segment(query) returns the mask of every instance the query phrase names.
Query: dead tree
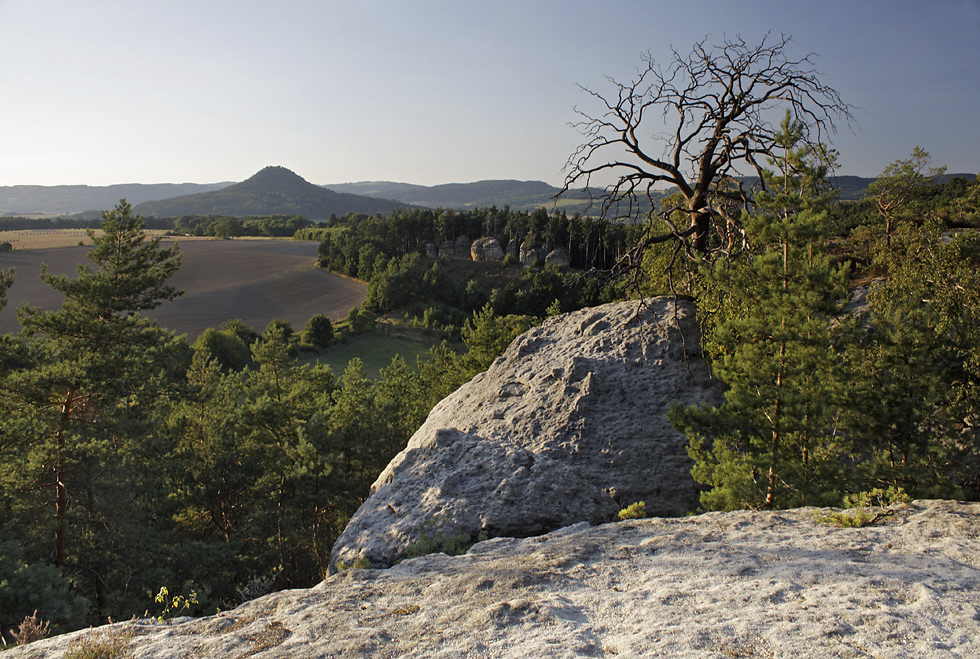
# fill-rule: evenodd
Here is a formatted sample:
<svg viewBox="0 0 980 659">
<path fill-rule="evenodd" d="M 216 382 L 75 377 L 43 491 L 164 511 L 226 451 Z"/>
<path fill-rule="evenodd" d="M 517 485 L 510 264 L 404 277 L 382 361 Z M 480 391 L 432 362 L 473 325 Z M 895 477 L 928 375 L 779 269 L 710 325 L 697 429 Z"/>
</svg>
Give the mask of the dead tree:
<svg viewBox="0 0 980 659">
<path fill-rule="evenodd" d="M 645 249 L 653 244 L 675 240 L 675 256 L 683 254 L 693 261 L 729 257 L 745 246 L 740 217 L 752 198 L 744 186 L 745 177 L 762 177 L 762 169 L 776 150 L 775 137 L 786 111 L 803 127 L 802 143 L 818 147 L 835 131 L 835 120 L 854 121 L 849 108 L 834 89 L 823 84 L 814 66 L 812 53 L 796 60 L 787 56 L 788 35 L 775 39 L 767 35 L 759 45 L 751 46 L 739 37 L 711 47 L 706 39 L 696 44 L 686 57 L 671 48 L 672 60 L 661 66 L 648 52 L 637 78 L 627 85 L 610 78 L 614 92 L 601 93 L 582 87 L 603 109 L 597 116 L 576 108 L 581 120 L 573 125 L 587 138 L 567 159 L 565 184 L 558 196 L 575 188 L 586 187 L 604 217 L 641 221 L 653 216 L 660 189 L 675 185 L 682 202 L 656 211 L 666 229 L 660 232 L 650 231 L 625 259 L 626 265 L 637 266 Z M 593 190 L 592 179 L 611 182 Z M 683 221 L 675 221 L 677 211 L 682 211 Z"/>
</svg>

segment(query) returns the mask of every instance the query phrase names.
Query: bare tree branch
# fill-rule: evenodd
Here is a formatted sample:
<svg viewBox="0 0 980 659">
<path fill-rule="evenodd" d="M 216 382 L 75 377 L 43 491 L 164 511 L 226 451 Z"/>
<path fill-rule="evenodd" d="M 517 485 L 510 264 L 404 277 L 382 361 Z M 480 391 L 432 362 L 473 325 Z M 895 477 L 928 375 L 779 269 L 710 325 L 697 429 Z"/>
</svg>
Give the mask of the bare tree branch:
<svg viewBox="0 0 980 659">
<path fill-rule="evenodd" d="M 729 256 L 746 247 L 739 216 L 752 197 L 743 189 L 738 177 L 756 175 L 761 182 L 763 163 L 773 156 L 778 125 L 787 112 L 802 125 L 802 143 L 816 147 L 836 131 L 835 121 L 853 122 L 851 107 L 844 103 L 836 90 L 823 84 L 814 65 L 814 53 L 795 60 L 786 54 L 790 36 L 767 36 L 754 47 L 739 37 L 710 46 L 707 38 L 695 44 L 687 56 L 672 48 L 670 61 L 660 65 L 649 51 L 643 57 L 644 66 L 633 81 L 625 84 L 608 77 L 613 92 L 604 93 L 581 87 L 602 108 L 597 116 L 576 108 L 580 120 L 572 125 L 586 138 L 568 158 L 562 194 L 584 186 L 604 217 L 640 221 L 653 214 L 655 189 L 674 185 L 683 197 L 685 205 L 662 209 L 657 213 L 671 229 L 666 235 L 646 236 L 628 256 L 636 266 L 644 248 L 660 242 L 677 241 L 683 244 L 682 252 L 691 260 Z M 688 227 L 681 229 L 669 219 L 678 209 L 689 215 Z M 614 181 L 593 189 L 593 179 Z"/>
</svg>

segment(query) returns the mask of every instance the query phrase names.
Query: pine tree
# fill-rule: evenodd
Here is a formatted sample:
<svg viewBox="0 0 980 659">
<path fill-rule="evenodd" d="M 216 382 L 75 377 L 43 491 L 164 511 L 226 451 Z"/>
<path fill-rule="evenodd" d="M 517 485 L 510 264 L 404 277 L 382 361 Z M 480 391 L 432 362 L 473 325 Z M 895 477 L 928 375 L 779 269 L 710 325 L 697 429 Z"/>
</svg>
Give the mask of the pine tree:
<svg viewBox="0 0 980 659">
<path fill-rule="evenodd" d="M 727 262 L 719 261 L 701 270 L 701 308 L 713 307 L 714 314 L 707 321 L 705 344 L 714 372 L 728 387 L 723 405 L 671 409 L 669 420 L 690 437 L 695 479 L 711 488 L 702 494 L 702 504 L 707 509 L 771 508 L 839 501 L 840 495 L 828 491 L 840 484 L 836 471 L 845 450 L 835 432 L 839 379 L 831 329 L 846 293 L 845 273 L 823 249 L 819 239 L 825 224 L 827 153 L 799 147 L 800 128 L 787 117 L 776 140 L 785 153 L 765 175 L 767 191 L 756 194 L 757 212 L 742 217 L 752 256 Z"/>
<path fill-rule="evenodd" d="M 91 587 L 85 590 L 101 613 L 113 604 L 107 593 L 107 583 L 138 567 L 141 561 L 154 559 L 138 546 L 152 539 L 148 529 L 130 533 L 134 525 L 143 525 L 157 493 L 156 471 L 146 469 L 147 462 L 158 450 L 159 435 L 152 431 L 153 411 L 177 374 L 185 370 L 183 344 L 141 314 L 180 293 L 166 282 L 181 264 L 177 247 L 162 249 L 159 239 L 147 239 L 141 218 L 134 217 L 124 200 L 114 210 L 103 213 L 102 232 L 88 231 L 95 246 L 87 253 L 92 266 L 79 266 L 77 277 L 55 276 L 42 269 L 42 279 L 65 296 L 62 307 L 54 312 L 25 307 L 18 311 L 23 329 L 20 341 L 21 367 L 8 373 L 2 382 L 7 410 L 3 448 L 8 450 L 0 482 L 21 529 L 30 529 L 32 550 L 52 561 L 66 576 L 84 575 Z M 42 549 L 53 538 L 50 554 Z"/>
</svg>

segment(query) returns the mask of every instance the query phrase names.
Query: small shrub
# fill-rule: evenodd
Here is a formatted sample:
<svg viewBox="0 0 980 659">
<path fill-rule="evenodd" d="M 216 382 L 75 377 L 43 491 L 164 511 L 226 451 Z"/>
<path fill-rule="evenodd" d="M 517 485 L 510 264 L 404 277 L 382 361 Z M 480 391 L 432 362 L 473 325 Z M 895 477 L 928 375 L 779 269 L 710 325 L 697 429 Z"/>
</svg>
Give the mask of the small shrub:
<svg viewBox="0 0 980 659">
<path fill-rule="evenodd" d="M 647 518 L 644 501 L 638 501 L 619 511 L 618 516 L 620 520 Z"/>
<path fill-rule="evenodd" d="M 86 634 L 71 642 L 63 655 L 64 659 L 121 659 L 127 655 L 127 649 L 134 633 L 132 629 L 107 629 Z"/>
<path fill-rule="evenodd" d="M 164 585 L 155 597 L 155 602 L 163 605 L 163 609 L 158 619 L 161 623 L 166 619 L 174 617 L 189 610 L 192 606 L 198 604 L 197 593 L 192 591 L 188 596 L 180 595 L 171 596 L 168 590 Z"/>
<path fill-rule="evenodd" d="M 329 319 L 321 314 L 314 314 L 308 321 L 303 332 L 303 339 L 310 344 L 318 348 L 322 348 L 327 346 L 334 340 L 334 331 L 331 323 Z"/>
<path fill-rule="evenodd" d="M 462 532 L 455 535 L 438 530 L 444 525 L 449 523 L 453 517 L 452 511 L 446 510 L 420 525 L 418 533 L 418 540 L 406 547 L 406 554 L 409 559 L 433 553 L 444 553 L 451 556 L 462 555 L 474 544 L 488 539 L 487 533 L 481 530 L 474 540 L 472 534 Z"/>
<path fill-rule="evenodd" d="M 32 615 L 25 617 L 16 630 L 12 629 L 9 632 L 15 641 L 16 645 L 25 645 L 34 641 L 46 638 L 50 632 L 50 623 L 46 621 L 42 621 L 37 618 L 37 610 L 35 609 Z"/>
<path fill-rule="evenodd" d="M 845 508 L 850 508 L 885 507 L 893 505 L 904 505 L 909 503 L 910 498 L 903 488 L 891 486 L 886 491 L 880 488 L 876 488 L 869 491 L 846 495 L 843 500 L 843 504 Z"/>
<path fill-rule="evenodd" d="M 360 556 L 353 561 L 349 566 L 343 561 L 337 561 L 336 568 L 339 573 L 350 569 L 366 569 L 370 568 L 371 564 L 370 560 L 364 556 Z"/>
<path fill-rule="evenodd" d="M 816 513 L 816 520 L 819 524 L 836 526 L 840 528 L 860 528 L 869 525 L 880 518 L 864 510 L 855 510 L 853 511 L 835 511 L 827 513 Z"/>
<path fill-rule="evenodd" d="M 821 524 L 837 526 L 841 528 L 859 528 L 871 525 L 883 518 L 893 515 L 895 511 L 887 508 L 894 506 L 904 506 L 909 502 L 910 498 L 903 488 L 890 487 L 886 490 L 876 488 L 869 491 L 844 496 L 843 504 L 848 510 L 816 514 L 816 521 Z"/>
</svg>

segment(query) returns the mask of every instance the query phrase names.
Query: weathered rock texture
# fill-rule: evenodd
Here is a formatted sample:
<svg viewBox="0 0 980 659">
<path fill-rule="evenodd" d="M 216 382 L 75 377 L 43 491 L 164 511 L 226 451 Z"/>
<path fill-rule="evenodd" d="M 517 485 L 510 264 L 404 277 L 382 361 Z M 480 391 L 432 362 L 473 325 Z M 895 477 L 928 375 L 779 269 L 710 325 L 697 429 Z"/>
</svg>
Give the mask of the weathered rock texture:
<svg viewBox="0 0 980 659">
<path fill-rule="evenodd" d="M 504 253 L 497 239 L 490 237 L 482 237 L 474 241 L 470 248 L 470 252 L 472 260 L 477 261 L 501 261 L 504 257 Z"/>
<path fill-rule="evenodd" d="M 396 456 L 372 486 L 372 495 L 359 509 L 335 545 L 330 565 L 367 558 L 375 566 L 388 566 L 405 556 L 406 547 L 418 540 L 421 527 L 437 518 L 439 525 L 426 531 L 430 535 L 476 537 L 482 531 L 491 536 L 523 537 L 543 533 L 580 521 L 609 522 L 624 505 L 643 500 L 650 515 L 682 515 L 697 506 L 697 493 L 684 438 L 668 424 L 663 414 L 672 401 L 691 403 L 718 400 L 718 388 L 701 359 L 694 308 L 688 302 L 659 298 L 612 304 L 559 316 L 519 337 L 491 367 L 438 404 L 401 453 Z"/>
<path fill-rule="evenodd" d="M 544 260 L 546 265 L 557 265 L 561 267 L 567 267 L 570 263 L 570 258 L 566 250 L 557 247 L 546 255 Z"/>
<path fill-rule="evenodd" d="M 278 592 L 214 616 L 177 624 L 125 623 L 107 631 L 133 629 L 132 656 L 136 659 L 241 658 L 262 659 L 356 657 L 470 658 L 675 657 L 688 658 L 761 657 L 789 658 L 860 657 L 932 658 L 980 657 L 980 504 L 918 500 L 871 527 L 846 529 L 817 524 L 813 509 L 767 512 L 712 513 L 691 518 L 643 520 L 592 527 L 581 525 L 529 540 L 497 539 L 475 545 L 465 557 L 434 555 L 410 560 L 388 570 L 351 570 L 332 577 L 312 589 Z M 7 651 L 4 659 L 58 659 L 79 632 Z"/>
<path fill-rule="evenodd" d="M 527 268 L 531 267 L 536 261 L 543 258 L 546 252 L 543 249 L 533 248 L 527 245 L 521 245 L 519 251 L 519 260 L 524 267 Z"/>
</svg>

